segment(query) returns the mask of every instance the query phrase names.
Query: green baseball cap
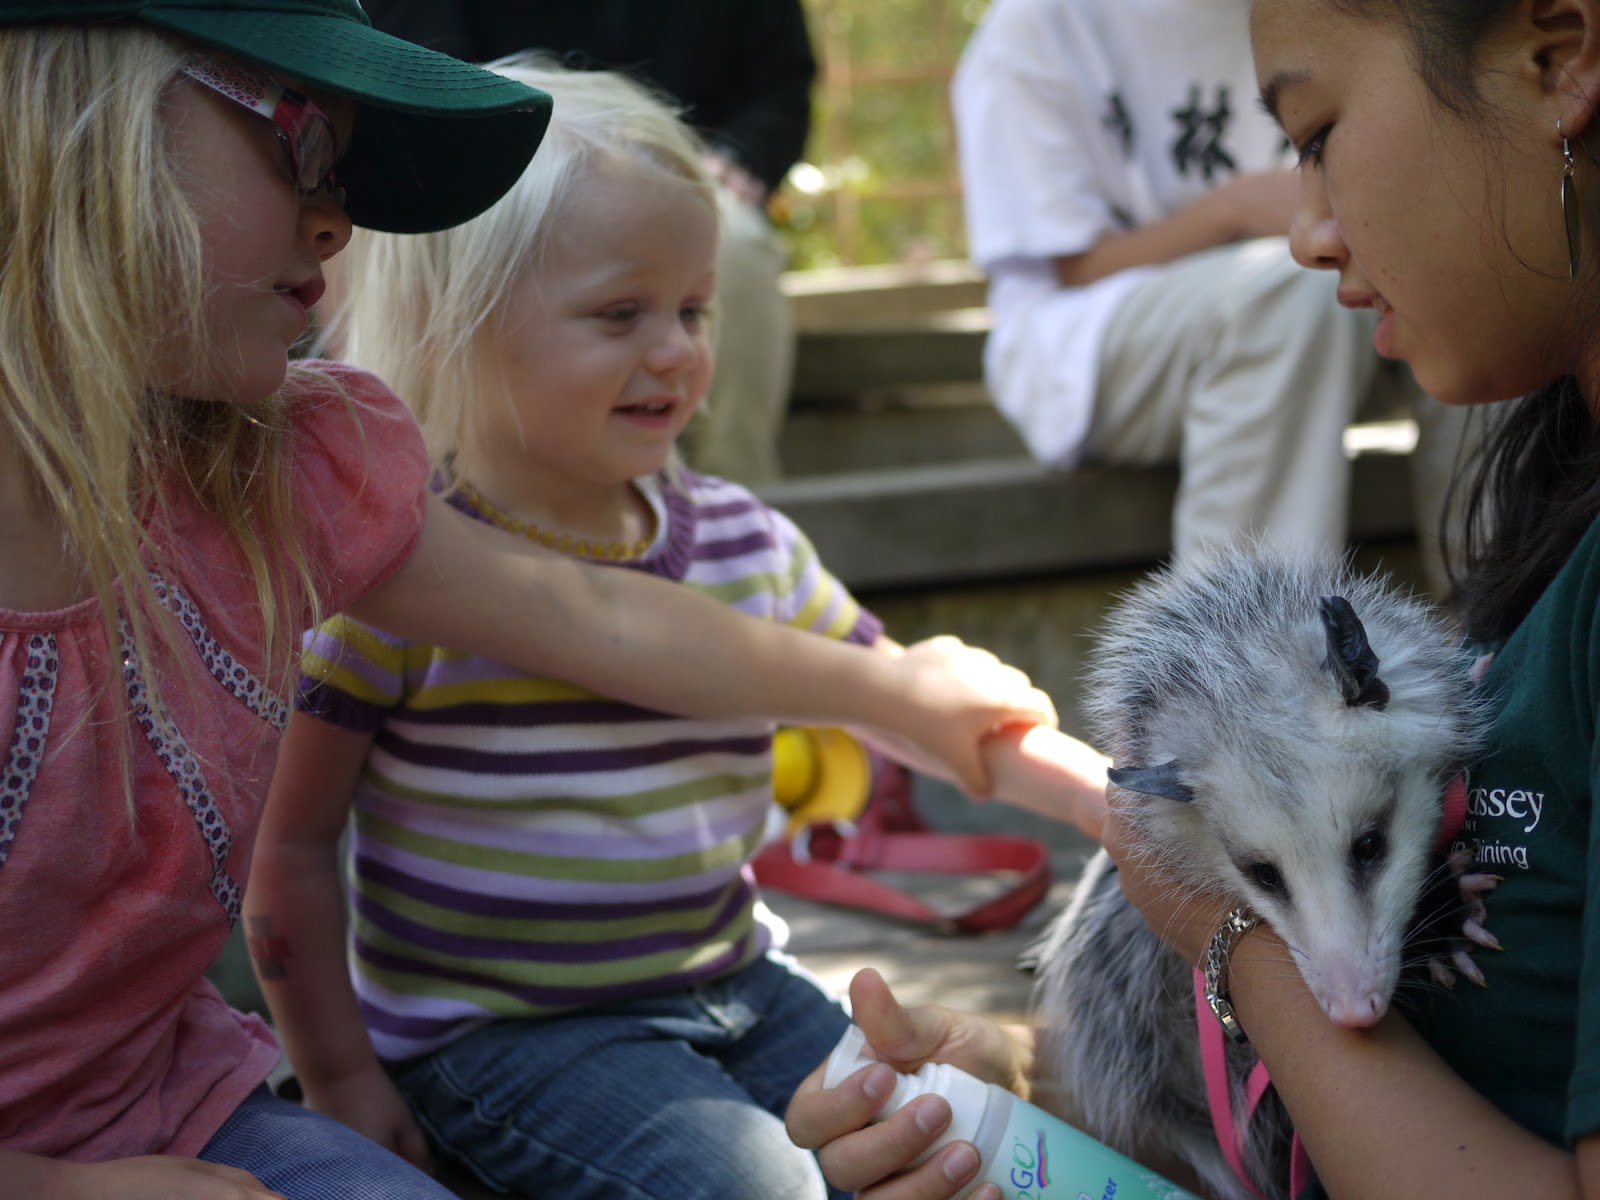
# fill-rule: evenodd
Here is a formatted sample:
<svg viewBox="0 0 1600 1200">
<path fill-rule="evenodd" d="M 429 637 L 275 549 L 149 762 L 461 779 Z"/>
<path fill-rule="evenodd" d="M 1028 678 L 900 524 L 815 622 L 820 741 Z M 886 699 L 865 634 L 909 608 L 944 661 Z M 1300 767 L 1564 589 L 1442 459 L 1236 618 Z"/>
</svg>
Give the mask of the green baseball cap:
<svg viewBox="0 0 1600 1200">
<path fill-rule="evenodd" d="M 447 228 L 478 215 L 508 190 L 530 161 L 550 118 L 549 95 L 487 70 L 374 30 L 357 0 L 0 0 L 0 24 L 75 24 L 133 22 L 175 33 L 356 102 L 357 110 L 354 139 L 337 167 L 338 181 L 347 191 L 346 208 L 354 224 L 386 232 L 417 233 Z"/>
</svg>

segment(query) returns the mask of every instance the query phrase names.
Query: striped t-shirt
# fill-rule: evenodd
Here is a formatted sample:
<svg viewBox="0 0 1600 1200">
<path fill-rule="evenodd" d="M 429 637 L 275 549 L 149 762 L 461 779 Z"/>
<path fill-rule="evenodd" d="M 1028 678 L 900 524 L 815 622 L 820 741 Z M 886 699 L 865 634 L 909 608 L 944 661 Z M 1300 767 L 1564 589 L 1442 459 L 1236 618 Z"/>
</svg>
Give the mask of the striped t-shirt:
<svg viewBox="0 0 1600 1200">
<path fill-rule="evenodd" d="M 299 704 L 327 721 L 375 736 L 352 806 L 350 959 L 355 988 L 376 1049 L 387 1060 L 407 1059 L 437 1048 L 492 1018 L 543 1016 L 686 986 L 735 971 L 766 951 L 768 938 L 753 914 L 754 888 L 746 864 L 760 840 L 771 801 L 771 724 L 761 720 L 690 720 L 607 699 L 563 681 L 528 676 L 501 664 L 425 644 L 411 644 L 341 616 L 308 635 Z M 657 512 L 657 538 L 642 560 L 622 565 L 679 581 L 743 611 L 840 639 L 871 643 L 882 628 L 821 565 L 810 543 L 792 523 L 735 484 L 682 471 L 677 485 L 660 476 L 639 482 Z"/>
</svg>

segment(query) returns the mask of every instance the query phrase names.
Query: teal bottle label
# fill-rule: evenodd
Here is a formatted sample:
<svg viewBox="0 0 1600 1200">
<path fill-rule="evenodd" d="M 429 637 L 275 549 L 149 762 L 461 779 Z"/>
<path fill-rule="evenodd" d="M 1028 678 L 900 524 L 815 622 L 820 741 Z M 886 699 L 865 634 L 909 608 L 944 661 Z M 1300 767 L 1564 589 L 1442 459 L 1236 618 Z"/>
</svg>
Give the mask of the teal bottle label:
<svg viewBox="0 0 1600 1200">
<path fill-rule="evenodd" d="M 988 1180 L 1000 1186 L 1007 1200 L 1196 1200 L 1194 1195 L 1065 1124 L 1042 1124 L 1030 1119 L 1029 1105 L 1016 1105 L 1011 1125 L 990 1169 Z"/>
</svg>

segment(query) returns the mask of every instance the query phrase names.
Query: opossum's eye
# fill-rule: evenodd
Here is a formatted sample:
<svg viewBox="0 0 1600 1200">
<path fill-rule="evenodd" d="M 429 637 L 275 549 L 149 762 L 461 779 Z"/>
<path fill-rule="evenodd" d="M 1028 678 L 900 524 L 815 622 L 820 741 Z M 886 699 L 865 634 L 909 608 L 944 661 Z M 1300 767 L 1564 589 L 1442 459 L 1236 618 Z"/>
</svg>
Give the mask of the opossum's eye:
<svg viewBox="0 0 1600 1200">
<path fill-rule="evenodd" d="M 1351 847 L 1351 860 L 1359 868 L 1371 866 L 1385 855 L 1387 849 L 1386 840 L 1380 831 L 1369 831 L 1355 839 Z"/>
<path fill-rule="evenodd" d="M 1281 893 L 1284 889 L 1284 881 L 1278 869 L 1269 862 L 1262 861 L 1251 864 L 1245 868 L 1245 874 L 1264 890 L 1273 893 Z"/>
</svg>

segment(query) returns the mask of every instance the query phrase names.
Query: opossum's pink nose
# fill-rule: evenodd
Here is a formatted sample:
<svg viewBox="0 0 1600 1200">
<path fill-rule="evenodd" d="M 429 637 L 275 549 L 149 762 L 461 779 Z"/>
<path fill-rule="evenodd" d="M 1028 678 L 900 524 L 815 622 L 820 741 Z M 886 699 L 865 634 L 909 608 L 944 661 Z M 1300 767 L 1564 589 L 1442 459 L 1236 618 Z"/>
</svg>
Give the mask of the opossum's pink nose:
<svg viewBox="0 0 1600 1200">
<path fill-rule="evenodd" d="M 1367 993 L 1344 996 L 1322 997 L 1322 1005 L 1330 1020 L 1334 1025 L 1347 1028 L 1365 1028 L 1375 1025 L 1387 1010 L 1387 997 L 1381 992 L 1373 991 Z"/>
</svg>

